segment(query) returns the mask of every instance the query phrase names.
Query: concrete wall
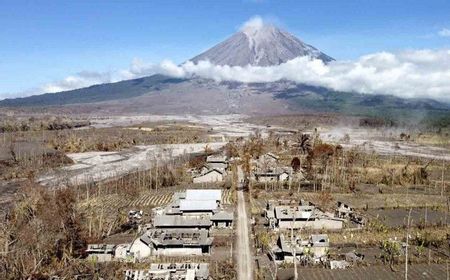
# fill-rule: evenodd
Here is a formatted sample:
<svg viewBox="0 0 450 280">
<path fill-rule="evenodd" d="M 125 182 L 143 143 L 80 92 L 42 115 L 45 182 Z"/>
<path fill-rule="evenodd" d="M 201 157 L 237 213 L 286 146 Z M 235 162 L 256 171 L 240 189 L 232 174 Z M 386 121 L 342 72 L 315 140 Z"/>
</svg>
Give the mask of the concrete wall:
<svg viewBox="0 0 450 280">
<path fill-rule="evenodd" d="M 258 182 L 264 182 L 262 183 L 269 182 L 278 182 L 278 177 L 274 176 L 258 176 L 257 179 Z"/>
<path fill-rule="evenodd" d="M 279 228 L 284 229 L 289 229 L 293 226 L 295 230 L 301 228 L 320 229 L 335 230 L 342 229 L 343 225 L 343 222 L 338 220 L 323 219 L 320 219 L 312 221 L 305 222 L 307 221 L 295 221 L 294 224 L 290 221 L 287 220 L 283 221 L 279 221 L 278 226 Z"/>
<path fill-rule="evenodd" d="M 112 259 L 112 255 L 110 254 L 89 254 L 88 258 L 87 259 L 98 262 L 104 262 L 111 261 Z"/>
<path fill-rule="evenodd" d="M 165 249 L 158 249 L 154 251 L 154 255 L 165 256 L 187 256 L 192 255 L 201 256 L 202 254 L 202 249 L 200 248 L 167 248 Z"/>
<path fill-rule="evenodd" d="M 133 253 L 136 258 L 136 259 L 140 259 L 145 258 L 150 256 L 152 251 L 151 248 L 144 243 L 139 239 L 138 239 L 134 241 L 130 249 L 130 253 Z"/>
</svg>

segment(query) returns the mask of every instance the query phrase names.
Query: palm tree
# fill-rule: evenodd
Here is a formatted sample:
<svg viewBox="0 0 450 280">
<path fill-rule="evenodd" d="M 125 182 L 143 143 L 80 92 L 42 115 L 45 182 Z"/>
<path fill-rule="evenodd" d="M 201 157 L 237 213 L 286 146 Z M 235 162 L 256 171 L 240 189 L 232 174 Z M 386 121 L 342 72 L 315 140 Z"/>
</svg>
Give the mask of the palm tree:
<svg viewBox="0 0 450 280">
<path fill-rule="evenodd" d="M 308 134 L 303 134 L 303 133 L 297 138 L 297 142 L 295 145 L 301 153 L 306 154 L 311 150 L 311 142 L 310 135 Z"/>
</svg>

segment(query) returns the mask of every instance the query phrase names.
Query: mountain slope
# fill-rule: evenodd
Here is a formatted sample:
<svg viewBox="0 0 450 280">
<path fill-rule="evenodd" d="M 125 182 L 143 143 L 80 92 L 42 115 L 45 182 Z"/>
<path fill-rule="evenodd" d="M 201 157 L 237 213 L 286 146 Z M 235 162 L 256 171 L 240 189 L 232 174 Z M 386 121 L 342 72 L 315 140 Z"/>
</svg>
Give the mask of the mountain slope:
<svg viewBox="0 0 450 280">
<path fill-rule="evenodd" d="M 132 98 L 165 87 L 181 82 L 183 80 L 162 75 L 154 75 L 137 79 L 121 81 L 120 82 L 95 85 L 85 88 L 78 89 L 56 93 L 49 93 L 20 98 L 0 100 L 0 106 L 4 107 L 9 106 L 13 107 L 24 106 L 47 106 L 62 105 L 84 103 L 91 103 L 122 99 Z"/>
<path fill-rule="evenodd" d="M 207 60 L 216 65 L 243 66 L 249 65 L 260 66 L 268 66 L 281 64 L 300 56 L 308 56 L 319 59 L 325 62 L 329 62 L 335 60 L 314 47 L 303 42 L 291 34 L 281 30 L 271 25 L 259 25 L 257 26 L 249 26 L 236 33 L 228 39 L 195 57 L 190 60 L 196 63 L 203 60 Z"/>
</svg>

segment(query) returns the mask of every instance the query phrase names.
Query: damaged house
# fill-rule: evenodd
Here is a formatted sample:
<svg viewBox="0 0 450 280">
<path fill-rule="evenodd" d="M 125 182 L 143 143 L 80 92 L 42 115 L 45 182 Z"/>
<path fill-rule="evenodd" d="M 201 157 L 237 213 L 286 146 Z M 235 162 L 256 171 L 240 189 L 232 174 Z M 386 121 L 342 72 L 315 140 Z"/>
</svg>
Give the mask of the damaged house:
<svg viewBox="0 0 450 280">
<path fill-rule="evenodd" d="M 150 265 L 150 269 L 146 270 L 125 270 L 125 280 L 144 280 L 159 279 L 164 280 L 168 279 L 179 280 L 185 279 L 186 280 L 207 280 L 209 277 L 209 263 L 155 263 Z"/>
<path fill-rule="evenodd" d="M 335 216 L 339 218 L 343 218 L 344 219 L 349 220 L 358 225 L 358 227 L 364 226 L 366 223 L 366 218 L 356 212 L 354 208 L 343 202 L 339 201 L 338 200 L 337 205 L 335 212 Z"/>
<path fill-rule="evenodd" d="M 110 261 L 114 258 L 116 246 L 111 244 L 89 244 L 87 249 L 86 252 L 88 255 L 87 259 L 92 260 L 98 262 L 105 262 Z"/>
<path fill-rule="evenodd" d="M 270 227 L 274 229 L 314 229 L 337 230 L 342 230 L 345 220 L 340 218 L 336 218 L 333 214 L 324 212 L 312 205 L 288 206 L 283 205 L 281 206 L 276 206 L 270 205 L 265 211 L 265 215 Z"/>
<path fill-rule="evenodd" d="M 306 239 L 302 239 L 298 237 L 295 237 L 294 240 L 287 238 L 282 234 L 280 234 L 276 245 L 272 249 L 270 255 L 275 261 L 292 263 L 294 260 L 294 254 L 297 261 L 304 264 L 309 263 L 315 263 L 322 262 L 326 261 L 329 248 L 329 240 L 327 234 L 315 234 L 311 235 Z"/>
</svg>

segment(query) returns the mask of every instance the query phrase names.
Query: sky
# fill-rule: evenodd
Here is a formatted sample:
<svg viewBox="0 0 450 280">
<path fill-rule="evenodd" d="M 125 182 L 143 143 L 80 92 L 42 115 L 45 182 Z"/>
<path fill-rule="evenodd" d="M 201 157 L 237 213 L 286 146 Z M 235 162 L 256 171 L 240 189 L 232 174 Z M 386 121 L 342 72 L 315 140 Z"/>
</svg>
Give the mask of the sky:
<svg viewBox="0 0 450 280">
<path fill-rule="evenodd" d="M 92 0 L 62 1 L 0 1 L 0 99 L 37 93 L 50 89 L 60 89 L 58 82 L 70 80 L 72 87 L 86 85 L 95 81 L 109 81 L 110 73 L 131 69 L 138 64 L 157 64 L 168 59 L 174 64 L 179 64 L 225 39 L 238 30 L 243 23 L 258 15 L 265 20 L 276 24 L 339 61 L 360 61 L 362 56 L 383 52 L 396 53 L 414 50 L 450 50 L 450 0 L 373 0 L 287 1 L 254 0 L 176 1 L 169 0 L 137 1 L 96 1 Z M 102 79 L 94 78 L 101 73 Z"/>
</svg>

